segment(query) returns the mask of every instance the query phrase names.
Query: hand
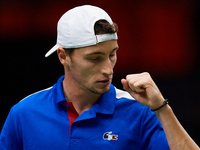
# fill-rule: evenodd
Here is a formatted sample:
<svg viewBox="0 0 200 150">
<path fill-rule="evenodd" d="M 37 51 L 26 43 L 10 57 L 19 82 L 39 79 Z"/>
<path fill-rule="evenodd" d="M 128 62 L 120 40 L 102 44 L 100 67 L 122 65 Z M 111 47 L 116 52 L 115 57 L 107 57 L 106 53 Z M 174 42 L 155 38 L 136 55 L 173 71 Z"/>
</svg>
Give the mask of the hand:
<svg viewBox="0 0 200 150">
<path fill-rule="evenodd" d="M 123 85 L 124 90 L 125 90 L 136 100 L 143 105 L 148 107 L 152 109 L 155 109 L 159 107 L 163 104 L 164 100 L 164 99 L 161 93 L 156 85 L 152 79 L 149 73 L 142 73 L 140 74 L 136 74 L 128 75 L 127 74 L 126 79 L 122 79 L 121 81 Z"/>
</svg>

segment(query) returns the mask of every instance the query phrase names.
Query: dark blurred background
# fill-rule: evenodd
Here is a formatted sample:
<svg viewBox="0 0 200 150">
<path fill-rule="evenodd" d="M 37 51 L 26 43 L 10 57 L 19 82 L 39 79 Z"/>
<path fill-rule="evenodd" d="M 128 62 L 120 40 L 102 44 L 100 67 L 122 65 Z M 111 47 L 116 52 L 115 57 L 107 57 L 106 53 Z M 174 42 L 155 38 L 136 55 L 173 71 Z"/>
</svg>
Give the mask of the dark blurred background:
<svg viewBox="0 0 200 150">
<path fill-rule="evenodd" d="M 200 0 L 138 0 L 114 1 L 104 0 L 45 0 L 0 0 L 0 38 L 1 74 L 1 91 L 0 112 L 0 129 L 1 129 L 11 107 L 26 96 L 43 89 L 52 86 L 63 73 L 63 68 L 57 58 L 56 53 L 47 58 L 44 57 L 45 53 L 56 43 L 57 26 L 57 22 L 62 14 L 66 12 L 67 10 L 79 5 L 89 4 L 99 6 L 108 12 L 113 20 L 119 27 L 119 42 L 118 61 L 115 68 L 115 74 L 113 84 L 119 88 L 122 88 L 120 81 L 127 74 L 144 72 L 145 71 L 149 72 L 163 94 L 169 101 L 178 119 L 186 130 L 199 146 L 200 144 L 200 95 L 200 60 L 200 27 L 199 19 L 200 17 Z"/>
</svg>

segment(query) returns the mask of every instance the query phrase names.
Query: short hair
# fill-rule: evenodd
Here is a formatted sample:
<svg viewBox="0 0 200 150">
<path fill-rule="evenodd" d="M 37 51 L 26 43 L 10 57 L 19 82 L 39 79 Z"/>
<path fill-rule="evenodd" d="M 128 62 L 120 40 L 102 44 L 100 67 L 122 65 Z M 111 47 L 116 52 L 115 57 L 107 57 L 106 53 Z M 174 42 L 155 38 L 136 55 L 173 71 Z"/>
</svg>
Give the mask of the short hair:
<svg viewBox="0 0 200 150">
<path fill-rule="evenodd" d="M 105 34 L 114 33 L 118 32 L 118 27 L 116 23 L 110 24 L 107 20 L 101 19 L 99 20 L 95 23 L 94 28 L 95 35 Z M 69 54 L 70 56 L 75 48 L 64 48 L 65 52 Z"/>
<path fill-rule="evenodd" d="M 104 34 L 110 33 L 114 33 L 118 31 L 118 27 L 116 23 L 110 24 L 107 20 L 101 19 L 102 20 L 98 20 L 95 24 L 94 27 L 95 35 Z"/>
</svg>

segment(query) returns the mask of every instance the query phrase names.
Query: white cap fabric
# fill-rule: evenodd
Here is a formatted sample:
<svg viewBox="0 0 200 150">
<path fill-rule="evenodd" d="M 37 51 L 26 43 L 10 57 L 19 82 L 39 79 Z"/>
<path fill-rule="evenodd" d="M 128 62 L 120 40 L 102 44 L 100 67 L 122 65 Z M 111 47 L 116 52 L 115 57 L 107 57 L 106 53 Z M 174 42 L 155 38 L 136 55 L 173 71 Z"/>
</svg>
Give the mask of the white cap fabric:
<svg viewBox="0 0 200 150">
<path fill-rule="evenodd" d="M 94 26 L 95 22 L 101 19 L 107 20 L 110 24 L 114 24 L 113 23 L 109 15 L 102 9 L 98 7 L 89 5 L 82 5 L 84 6 L 79 6 L 72 9 L 68 11 L 62 16 L 58 22 L 57 27 L 57 44 L 46 53 L 45 57 L 47 57 L 58 49 L 58 47 L 67 48 L 77 48 L 89 46 L 97 44 L 97 43 L 115 39 L 118 39 L 117 34 L 118 33 L 105 34 L 95 35 Z"/>
</svg>

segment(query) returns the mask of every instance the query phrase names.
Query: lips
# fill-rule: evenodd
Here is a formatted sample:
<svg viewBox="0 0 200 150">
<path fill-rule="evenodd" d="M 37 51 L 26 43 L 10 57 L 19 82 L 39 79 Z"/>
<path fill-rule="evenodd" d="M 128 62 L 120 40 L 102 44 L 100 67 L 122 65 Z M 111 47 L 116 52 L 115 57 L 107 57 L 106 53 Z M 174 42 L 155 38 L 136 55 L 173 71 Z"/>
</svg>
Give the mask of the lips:
<svg viewBox="0 0 200 150">
<path fill-rule="evenodd" d="M 104 80 L 98 81 L 99 84 L 103 85 L 107 85 L 111 83 L 111 79 L 106 79 Z"/>
</svg>

